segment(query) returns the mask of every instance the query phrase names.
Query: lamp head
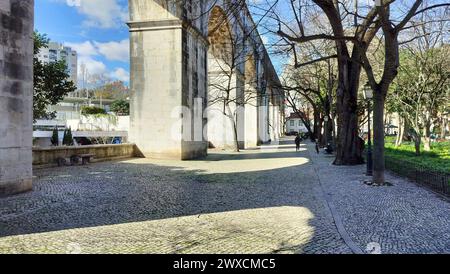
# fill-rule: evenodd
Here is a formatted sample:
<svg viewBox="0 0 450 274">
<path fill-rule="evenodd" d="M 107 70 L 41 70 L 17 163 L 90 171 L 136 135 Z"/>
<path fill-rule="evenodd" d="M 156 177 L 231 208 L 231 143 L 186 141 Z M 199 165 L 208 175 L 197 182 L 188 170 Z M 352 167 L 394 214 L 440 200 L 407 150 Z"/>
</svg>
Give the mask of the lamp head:
<svg viewBox="0 0 450 274">
<path fill-rule="evenodd" d="M 373 91 L 369 83 L 366 83 L 363 88 L 364 99 L 367 100 L 371 100 L 373 97 Z"/>
</svg>

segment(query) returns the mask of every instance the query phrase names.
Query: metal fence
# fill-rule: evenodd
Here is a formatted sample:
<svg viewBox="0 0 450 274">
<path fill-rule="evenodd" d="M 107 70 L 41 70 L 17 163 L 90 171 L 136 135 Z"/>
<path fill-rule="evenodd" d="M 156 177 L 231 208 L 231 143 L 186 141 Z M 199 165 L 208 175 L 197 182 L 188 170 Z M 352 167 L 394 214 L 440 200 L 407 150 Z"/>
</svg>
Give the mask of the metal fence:
<svg viewBox="0 0 450 274">
<path fill-rule="evenodd" d="M 426 167 L 417 164 L 387 157 L 385 159 L 386 164 L 386 168 L 402 176 L 404 176 L 414 181 L 419 184 L 424 185 L 439 193 L 440 193 L 450 198 L 450 173 L 433 171 Z"/>
</svg>

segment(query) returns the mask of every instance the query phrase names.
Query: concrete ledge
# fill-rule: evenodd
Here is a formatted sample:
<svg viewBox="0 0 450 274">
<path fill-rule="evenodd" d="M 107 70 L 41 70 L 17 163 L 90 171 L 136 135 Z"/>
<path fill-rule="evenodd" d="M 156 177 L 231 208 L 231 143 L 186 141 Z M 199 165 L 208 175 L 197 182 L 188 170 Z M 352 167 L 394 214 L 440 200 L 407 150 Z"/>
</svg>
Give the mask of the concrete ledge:
<svg viewBox="0 0 450 274">
<path fill-rule="evenodd" d="M 0 197 L 4 197 L 29 191 L 33 190 L 32 189 L 32 179 L 30 178 L 28 179 L 20 179 L 20 180 L 4 182 L 0 182 Z"/>
<path fill-rule="evenodd" d="M 119 145 L 100 145 L 78 146 L 73 146 L 69 147 L 67 146 L 43 148 L 33 148 L 33 166 L 38 167 L 47 167 L 56 166 L 56 159 L 61 157 L 62 158 L 69 158 L 74 155 L 85 154 L 93 154 L 95 155 L 93 160 L 97 162 L 100 161 L 104 161 L 115 160 L 125 158 L 131 158 L 136 156 L 136 149 L 134 144 L 123 144 Z"/>
</svg>

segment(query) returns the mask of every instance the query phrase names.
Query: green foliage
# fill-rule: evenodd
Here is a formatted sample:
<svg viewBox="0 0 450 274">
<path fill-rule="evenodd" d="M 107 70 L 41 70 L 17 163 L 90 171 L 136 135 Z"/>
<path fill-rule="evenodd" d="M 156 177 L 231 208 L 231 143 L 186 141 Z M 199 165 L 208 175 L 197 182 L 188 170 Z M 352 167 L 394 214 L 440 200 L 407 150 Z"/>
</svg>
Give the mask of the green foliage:
<svg viewBox="0 0 450 274">
<path fill-rule="evenodd" d="M 424 167 L 432 171 L 446 172 L 450 173 L 450 142 L 440 142 L 432 143 L 431 152 L 423 151 L 420 156 L 416 156 L 415 151 L 414 143 L 407 142 L 398 147 L 395 147 L 395 141 L 391 138 L 387 138 L 385 146 L 385 156 L 395 160 L 403 161 L 411 163 L 411 167 L 414 167 L 414 165 L 419 165 Z"/>
<path fill-rule="evenodd" d="M 406 122 L 410 127 L 411 135 L 417 142 L 422 137 L 429 137 L 432 132 L 433 124 L 435 129 L 440 125 L 444 114 L 450 103 L 450 46 L 445 45 L 440 47 L 422 49 L 413 48 L 401 51 L 400 58 L 401 65 L 399 69 L 399 74 L 391 87 L 392 91 L 386 101 L 386 108 L 389 113 L 398 113 Z"/>
<path fill-rule="evenodd" d="M 106 115 L 107 113 L 105 109 L 99 107 L 91 106 L 84 106 L 83 108 L 82 106 L 81 113 L 83 115 Z"/>
<path fill-rule="evenodd" d="M 93 94 L 95 98 L 112 99 L 123 100 L 129 97 L 129 88 L 121 81 L 113 81 L 115 82 L 110 82 L 98 87 L 91 91 Z"/>
<path fill-rule="evenodd" d="M 130 105 L 128 101 L 124 100 L 115 100 L 111 105 L 111 111 L 115 112 L 116 114 L 120 116 L 124 116 L 129 115 L 130 111 Z"/>
<path fill-rule="evenodd" d="M 67 66 L 64 61 L 55 62 L 51 62 L 47 64 L 43 63 L 38 60 L 37 55 L 41 48 L 45 48 L 48 47 L 49 39 L 44 35 L 34 32 L 34 56 L 33 60 L 34 76 L 33 113 L 34 120 L 39 119 L 50 119 L 55 117 L 55 113 L 46 111 L 49 105 L 54 105 L 61 101 L 68 93 L 76 90 L 76 87 L 73 82 L 69 80 L 70 76 L 68 72 Z"/>
<path fill-rule="evenodd" d="M 75 143 L 73 143 L 73 138 L 71 129 L 69 126 L 69 129 L 65 130 L 64 133 L 63 141 L 63 145 L 70 146 L 71 146 Z"/>
<path fill-rule="evenodd" d="M 53 146 L 58 146 L 59 144 L 58 129 L 58 127 L 56 126 L 53 131 L 51 139 L 51 142 Z"/>
</svg>

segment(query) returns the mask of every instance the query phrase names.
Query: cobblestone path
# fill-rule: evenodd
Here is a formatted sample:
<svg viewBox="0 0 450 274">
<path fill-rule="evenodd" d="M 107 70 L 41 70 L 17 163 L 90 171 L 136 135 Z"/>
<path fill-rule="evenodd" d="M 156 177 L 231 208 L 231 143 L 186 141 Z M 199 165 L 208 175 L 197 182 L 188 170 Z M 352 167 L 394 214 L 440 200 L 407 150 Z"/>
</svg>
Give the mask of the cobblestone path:
<svg viewBox="0 0 450 274">
<path fill-rule="evenodd" d="M 292 141 L 284 141 L 279 145 L 244 151 L 240 153 L 212 152 L 205 160 L 191 161 L 178 161 L 139 159 L 91 164 L 87 166 L 56 168 L 35 171 L 34 191 L 0 200 L 0 253 L 349 253 L 368 250 L 377 252 L 377 243 L 383 252 L 390 253 L 449 252 L 450 223 L 450 204 L 425 190 L 398 178 L 393 187 L 376 189 L 363 185 L 359 181 L 364 167 L 340 168 L 330 166 L 331 160 L 323 155 L 317 156 L 310 145 L 303 145 L 301 151 L 296 153 Z"/>
</svg>

